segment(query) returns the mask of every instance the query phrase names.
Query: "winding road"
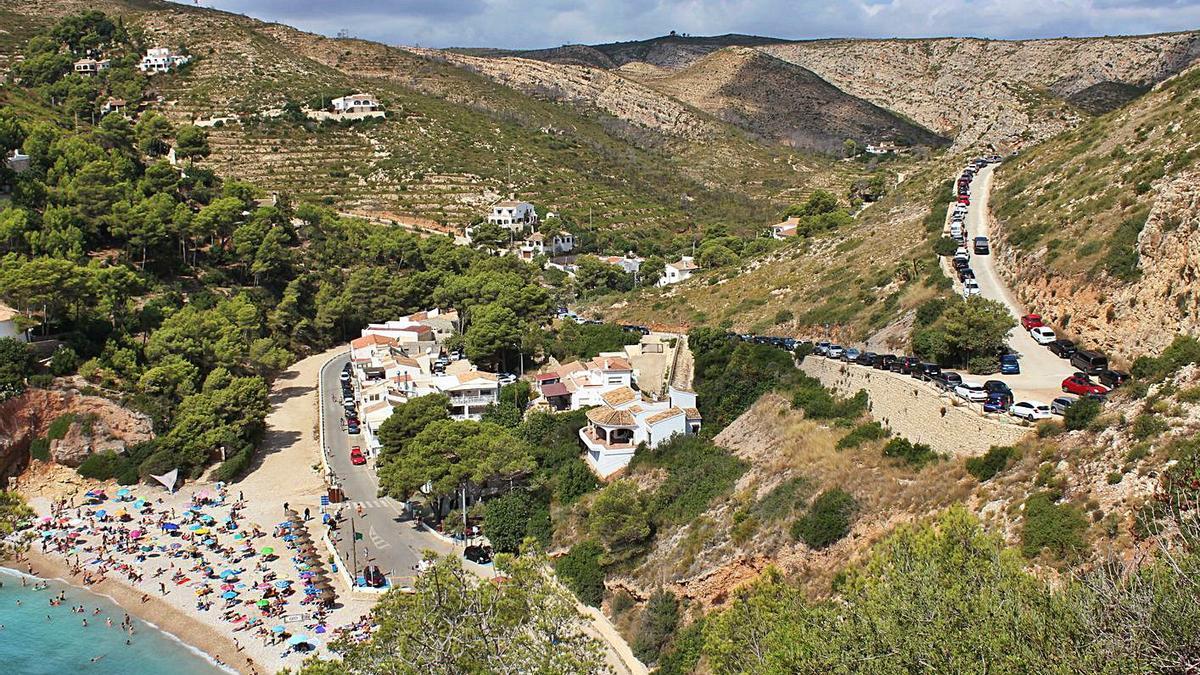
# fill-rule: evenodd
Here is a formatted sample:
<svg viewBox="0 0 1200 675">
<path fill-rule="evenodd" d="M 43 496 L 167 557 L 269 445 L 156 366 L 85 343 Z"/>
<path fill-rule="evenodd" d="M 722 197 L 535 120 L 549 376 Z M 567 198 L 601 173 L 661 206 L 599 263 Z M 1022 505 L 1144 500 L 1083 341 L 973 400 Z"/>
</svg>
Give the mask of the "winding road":
<svg viewBox="0 0 1200 675">
<path fill-rule="evenodd" d="M 966 380 L 998 379 L 1008 384 L 1014 393 L 1015 400 L 1035 400 L 1047 404 L 1055 397 L 1061 395 L 1061 381 L 1073 373 L 1074 369 L 1067 360 L 1059 358 L 1042 345 L 1035 342 L 1028 332 L 1020 326 L 1018 319 L 1027 312 L 1016 299 L 995 268 L 996 258 L 990 255 L 972 255 L 971 268 L 975 273 L 982 297 L 1000 302 L 1005 305 L 1018 323 L 1009 336 L 1009 346 L 1020 355 L 1021 373 L 1016 375 L 966 376 Z M 989 198 L 993 179 L 994 165 L 988 165 L 977 173 L 972 183 L 971 202 L 966 218 L 968 248 L 973 237 L 986 236 L 991 242 Z M 947 270 L 955 280 L 955 289 L 961 292 L 961 285 L 951 270 Z"/>
</svg>

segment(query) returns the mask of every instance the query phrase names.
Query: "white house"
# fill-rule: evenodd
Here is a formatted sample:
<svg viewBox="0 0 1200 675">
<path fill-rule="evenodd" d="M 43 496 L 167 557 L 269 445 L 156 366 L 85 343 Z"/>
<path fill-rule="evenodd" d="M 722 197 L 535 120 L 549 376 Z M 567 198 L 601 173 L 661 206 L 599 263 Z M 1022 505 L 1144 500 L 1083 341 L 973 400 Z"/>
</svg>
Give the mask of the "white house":
<svg viewBox="0 0 1200 675">
<path fill-rule="evenodd" d="M 139 70 L 147 74 L 164 73 L 189 62 L 191 57 L 174 52 L 170 48 L 160 47 L 148 48 L 138 66 Z"/>
<path fill-rule="evenodd" d="M 622 256 L 602 256 L 598 259 L 608 264 L 620 267 L 624 272 L 636 275 L 640 270 L 640 266 L 645 260 L 637 256 L 631 251 Z"/>
<path fill-rule="evenodd" d="M 127 102 L 123 99 L 111 97 L 108 97 L 101 107 L 101 114 L 108 114 L 114 112 L 122 112 L 127 109 Z"/>
<path fill-rule="evenodd" d="M 532 226 L 538 224 L 538 217 L 534 206 L 528 202 L 508 200 L 499 202 L 492 207 L 491 212 L 487 217 L 487 222 L 515 231 L 521 231 L 527 226 Z"/>
<path fill-rule="evenodd" d="M 800 218 L 795 216 L 786 218 L 783 222 L 776 224 L 771 227 L 772 237 L 778 240 L 783 240 L 797 235 L 798 227 L 800 223 Z"/>
<path fill-rule="evenodd" d="M 695 262 L 693 257 L 689 256 L 682 256 L 678 262 L 666 263 L 663 277 L 659 279 L 657 286 L 665 286 L 684 281 L 700 268 Z"/>
<path fill-rule="evenodd" d="M 629 361 L 621 353 L 603 353 L 586 363 L 575 361 L 562 365 L 555 371 L 537 376 L 535 385 L 546 405 L 556 410 L 574 410 L 601 404 L 605 395 L 617 389 L 630 389 L 636 380 L 636 374 Z"/>
<path fill-rule="evenodd" d="M 336 113 L 345 113 L 372 112 L 380 109 L 380 103 L 374 95 L 369 93 L 357 93 L 351 95 L 335 98 L 331 100 L 330 105 Z"/>
<path fill-rule="evenodd" d="M 449 408 L 451 418 L 461 420 L 479 420 L 488 405 L 497 403 L 500 387 L 497 374 L 474 370 L 452 375 L 435 376 L 432 381 L 435 392 L 447 395 L 450 399 Z"/>
<path fill-rule="evenodd" d="M 641 393 L 628 388 L 619 389 L 609 392 L 598 406 L 587 411 L 588 425 L 580 429 L 579 435 L 585 449 L 585 457 L 590 467 L 602 478 L 607 478 L 628 465 L 640 443 L 652 449 L 678 435 L 693 435 L 701 429 L 702 419 L 696 407 L 696 394 L 671 387 L 666 401 L 650 401 L 643 398 Z"/>
<path fill-rule="evenodd" d="M 93 76 L 109 68 L 111 63 L 109 59 L 98 60 L 90 58 L 83 58 L 74 62 L 73 67 L 75 73 L 85 76 Z"/>
<path fill-rule="evenodd" d="M 907 149 L 893 142 L 884 141 L 876 144 L 869 144 L 865 147 L 865 151 L 869 154 L 880 155 L 891 153 L 902 153 Z"/>
<path fill-rule="evenodd" d="M 18 174 L 22 173 L 30 168 L 30 157 L 22 152 L 18 149 L 13 149 L 7 156 L 4 161 L 8 169 Z"/>
<path fill-rule="evenodd" d="M 26 331 L 21 330 L 17 327 L 16 320 L 19 316 L 19 312 L 0 301 L 0 338 L 12 338 L 24 342 L 28 341 L 28 336 Z"/>
<path fill-rule="evenodd" d="M 551 256 L 563 255 L 574 249 L 575 241 L 573 235 L 567 232 L 553 232 L 548 236 L 540 232 L 528 234 L 519 249 L 519 254 L 522 259 L 529 261 L 540 255 Z"/>
</svg>

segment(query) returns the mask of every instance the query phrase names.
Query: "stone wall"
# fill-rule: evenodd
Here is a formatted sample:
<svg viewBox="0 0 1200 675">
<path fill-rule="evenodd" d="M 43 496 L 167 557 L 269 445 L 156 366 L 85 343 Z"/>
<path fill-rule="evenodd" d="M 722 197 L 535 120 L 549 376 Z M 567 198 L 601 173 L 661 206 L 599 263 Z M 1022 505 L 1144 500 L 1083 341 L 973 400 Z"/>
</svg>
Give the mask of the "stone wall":
<svg viewBox="0 0 1200 675">
<path fill-rule="evenodd" d="M 1012 445 L 1032 430 L 1030 426 L 1011 422 L 1010 418 L 981 414 L 979 404 L 969 407 L 960 399 L 944 394 L 932 386 L 907 376 L 812 356 L 805 359 L 800 369 L 840 395 L 849 396 L 862 389 L 869 395 L 871 416 L 896 434 L 912 441 L 928 444 L 937 452 L 955 456 L 971 456 L 983 454 L 993 445 Z"/>
</svg>

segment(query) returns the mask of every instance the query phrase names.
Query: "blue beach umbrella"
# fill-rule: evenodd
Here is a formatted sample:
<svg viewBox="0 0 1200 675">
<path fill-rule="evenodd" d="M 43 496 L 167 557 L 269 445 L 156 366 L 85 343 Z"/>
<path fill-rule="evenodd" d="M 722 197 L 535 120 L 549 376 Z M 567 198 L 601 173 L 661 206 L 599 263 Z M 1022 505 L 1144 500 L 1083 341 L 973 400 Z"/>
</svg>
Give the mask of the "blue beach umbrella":
<svg viewBox="0 0 1200 675">
<path fill-rule="evenodd" d="M 101 517 L 101 518 L 107 515 L 107 511 L 103 509 L 101 509 L 96 511 L 94 515 L 97 517 Z"/>
<path fill-rule="evenodd" d="M 290 587 L 291 582 L 287 580 L 277 580 L 274 585 L 278 588 L 283 589 Z"/>
<path fill-rule="evenodd" d="M 203 526 L 198 524 L 189 527 L 189 530 L 194 531 L 192 532 L 197 531 L 203 528 Z"/>
<path fill-rule="evenodd" d="M 225 599 L 233 599 L 237 597 L 238 593 L 234 591 L 226 591 L 221 597 Z"/>
<path fill-rule="evenodd" d="M 231 569 L 228 569 L 221 572 L 219 576 L 224 579 L 234 578 L 238 576 L 238 572 Z"/>
<path fill-rule="evenodd" d="M 286 627 L 283 625 L 277 625 L 271 628 L 272 633 L 280 634 L 286 632 Z"/>
<path fill-rule="evenodd" d="M 130 495 L 131 491 L 127 488 L 123 488 L 118 490 L 115 494 L 120 497 L 124 497 Z"/>
<path fill-rule="evenodd" d="M 163 530 L 170 531 L 176 531 L 180 529 L 179 525 L 175 523 L 165 523 L 162 527 Z"/>
<path fill-rule="evenodd" d="M 298 645 L 302 644 L 315 645 L 315 641 L 305 635 L 296 635 L 289 639 L 288 642 L 289 645 Z"/>
</svg>

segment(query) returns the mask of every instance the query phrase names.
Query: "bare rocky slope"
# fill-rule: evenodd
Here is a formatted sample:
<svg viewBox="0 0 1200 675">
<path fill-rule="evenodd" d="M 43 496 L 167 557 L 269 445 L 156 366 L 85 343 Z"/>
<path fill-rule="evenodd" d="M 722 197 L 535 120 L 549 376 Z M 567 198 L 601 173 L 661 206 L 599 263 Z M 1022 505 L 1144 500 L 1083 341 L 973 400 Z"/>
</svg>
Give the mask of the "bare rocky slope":
<svg viewBox="0 0 1200 675">
<path fill-rule="evenodd" d="M 738 46 L 747 47 L 782 43 L 787 41 L 775 38 L 735 34 L 728 34 L 719 36 L 696 36 L 668 35 L 642 40 L 589 45 L 565 45 L 561 47 L 531 50 L 506 50 L 484 49 L 454 50 L 477 56 L 500 57 L 516 57 L 572 65 L 580 65 L 601 68 L 617 68 L 632 63 L 643 63 L 670 69 L 686 66 L 695 60 L 720 49 Z"/>
<path fill-rule="evenodd" d="M 902 145 L 937 147 L 948 143 L 947 139 L 862 99 L 847 94 L 807 69 L 775 58 L 757 50 L 741 47 L 730 47 L 710 54 L 677 71 L 661 71 L 665 76 L 647 77 L 626 69 L 626 75 L 718 118 L 778 143 L 832 153 L 842 152 L 845 139 L 853 139 L 861 145 L 884 141 L 896 142 Z"/>
</svg>

